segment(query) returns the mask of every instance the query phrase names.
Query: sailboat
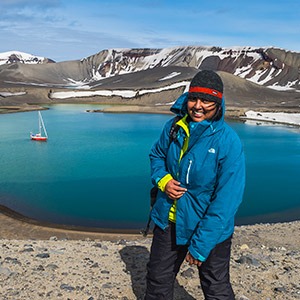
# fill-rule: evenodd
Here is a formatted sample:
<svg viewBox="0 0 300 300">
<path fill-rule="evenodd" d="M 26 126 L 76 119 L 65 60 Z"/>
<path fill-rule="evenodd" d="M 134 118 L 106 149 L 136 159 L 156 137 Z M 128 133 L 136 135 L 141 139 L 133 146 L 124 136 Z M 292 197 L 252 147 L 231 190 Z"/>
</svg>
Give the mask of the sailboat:
<svg viewBox="0 0 300 300">
<path fill-rule="evenodd" d="M 30 132 L 30 136 L 31 140 L 40 141 L 47 141 L 48 137 L 47 133 L 42 116 L 42 115 L 40 111 L 38 111 L 38 120 L 39 132 L 35 134 L 31 133 Z"/>
</svg>

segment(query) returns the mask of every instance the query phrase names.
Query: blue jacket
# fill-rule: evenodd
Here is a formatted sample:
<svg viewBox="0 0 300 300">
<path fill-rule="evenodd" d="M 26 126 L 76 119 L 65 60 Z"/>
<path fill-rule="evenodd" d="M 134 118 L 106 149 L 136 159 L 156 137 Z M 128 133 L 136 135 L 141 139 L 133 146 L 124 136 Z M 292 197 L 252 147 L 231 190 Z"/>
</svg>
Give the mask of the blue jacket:
<svg viewBox="0 0 300 300">
<path fill-rule="evenodd" d="M 189 122 L 190 135 L 188 148 L 179 163 L 180 151 L 183 146 L 185 135 L 183 128 L 179 129 L 176 140 L 170 143 L 169 134 L 173 119 L 169 120 L 166 124 L 159 139 L 153 146 L 150 153 L 152 183 L 156 184 L 168 174 L 181 183 L 188 191 L 177 201 L 176 222 L 176 244 L 181 245 L 189 245 L 189 251 L 194 258 L 202 261 L 206 260 L 211 250 L 218 244 L 230 237 L 234 230 L 234 217 L 242 200 L 245 182 L 245 165 L 243 149 L 239 137 L 224 121 L 225 106 L 223 97 L 222 106 L 222 118 L 216 121 Z M 152 209 L 151 217 L 155 224 L 164 230 L 169 224 L 168 220 L 169 212 L 173 202 L 166 194 L 159 190 L 156 202 Z M 184 93 L 172 106 L 171 111 L 183 117 L 186 113 L 187 93 Z"/>
</svg>

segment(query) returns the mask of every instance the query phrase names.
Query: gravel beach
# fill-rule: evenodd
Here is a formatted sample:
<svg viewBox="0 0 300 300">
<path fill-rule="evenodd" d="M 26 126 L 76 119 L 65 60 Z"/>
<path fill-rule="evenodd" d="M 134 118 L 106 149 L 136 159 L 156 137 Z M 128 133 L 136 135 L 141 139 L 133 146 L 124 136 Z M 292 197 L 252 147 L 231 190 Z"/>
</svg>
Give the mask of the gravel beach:
<svg viewBox="0 0 300 300">
<path fill-rule="evenodd" d="M 145 238 L 137 234 L 116 234 L 75 231 L 41 226 L 37 224 L 30 224 L 0 213 L 0 300 L 15 300 L 22 299 L 31 300 L 44 299 L 63 300 L 142 299 L 145 288 L 146 265 L 148 260 L 151 241 L 151 235 Z M 300 221 L 286 223 L 262 224 L 236 227 L 233 241 L 231 263 L 231 274 L 233 287 L 238 300 L 269 300 L 278 299 L 283 300 L 300 299 L 300 240 L 299 235 Z M 184 263 L 177 277 L 175 291 L 175 299 L 189 300 L 196 299 L 204 299 L 200 290 L 197 269 Z"/>
</svg>

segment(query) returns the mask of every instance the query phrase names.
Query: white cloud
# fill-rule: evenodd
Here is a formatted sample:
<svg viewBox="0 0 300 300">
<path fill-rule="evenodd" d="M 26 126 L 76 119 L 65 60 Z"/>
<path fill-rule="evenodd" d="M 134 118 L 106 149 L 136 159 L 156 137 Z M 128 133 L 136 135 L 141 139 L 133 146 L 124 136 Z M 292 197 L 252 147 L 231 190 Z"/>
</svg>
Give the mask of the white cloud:
<svg viewBox="0 0 300 300">
<path fill-rule="evenodd" d="M 0 52 L 9 51 L 13 49 L 45 56 L 58 61 L 76 59 L 91 55 L 104 49 L 140 47 L 162 48 L 185 45 L 219 46 L 224 47 L 235 46 L 273 46 L 295 51 L 300 51 L 300 41 L 298 37 L 298 29 L 300 25 L 299 9 L 296 1 L 288 0 L 278 3 L 271 0 L 262 1 L 254 0 L 250 2 L 232 0 L 225 3 L 219 0 L 212 3 L 202 2 L 200 7 L 199 1 L 191 0 L 188 4 L 178 0 L 151 1 L 147 0 L 133 0 L 129 1 L 117 0 L 111 1 L 79 0 L 75 1 L 59 0 L 0 0 L 1 17 L 0 22 L 0 33 L 1 39 Z"/>
</svg>

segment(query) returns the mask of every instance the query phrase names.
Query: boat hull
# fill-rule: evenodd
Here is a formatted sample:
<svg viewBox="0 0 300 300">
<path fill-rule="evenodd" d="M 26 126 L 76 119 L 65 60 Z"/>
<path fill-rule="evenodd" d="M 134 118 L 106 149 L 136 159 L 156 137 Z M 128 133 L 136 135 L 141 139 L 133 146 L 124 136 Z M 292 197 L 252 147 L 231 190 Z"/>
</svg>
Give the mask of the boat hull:
<svg viewBox="0 0 300 300">
<path fill-rule="evenodd" d="M 47 141 L 47 137 L 39 136 L 31 135 L 31 140 L 38 141 Z"/>
</svg>

